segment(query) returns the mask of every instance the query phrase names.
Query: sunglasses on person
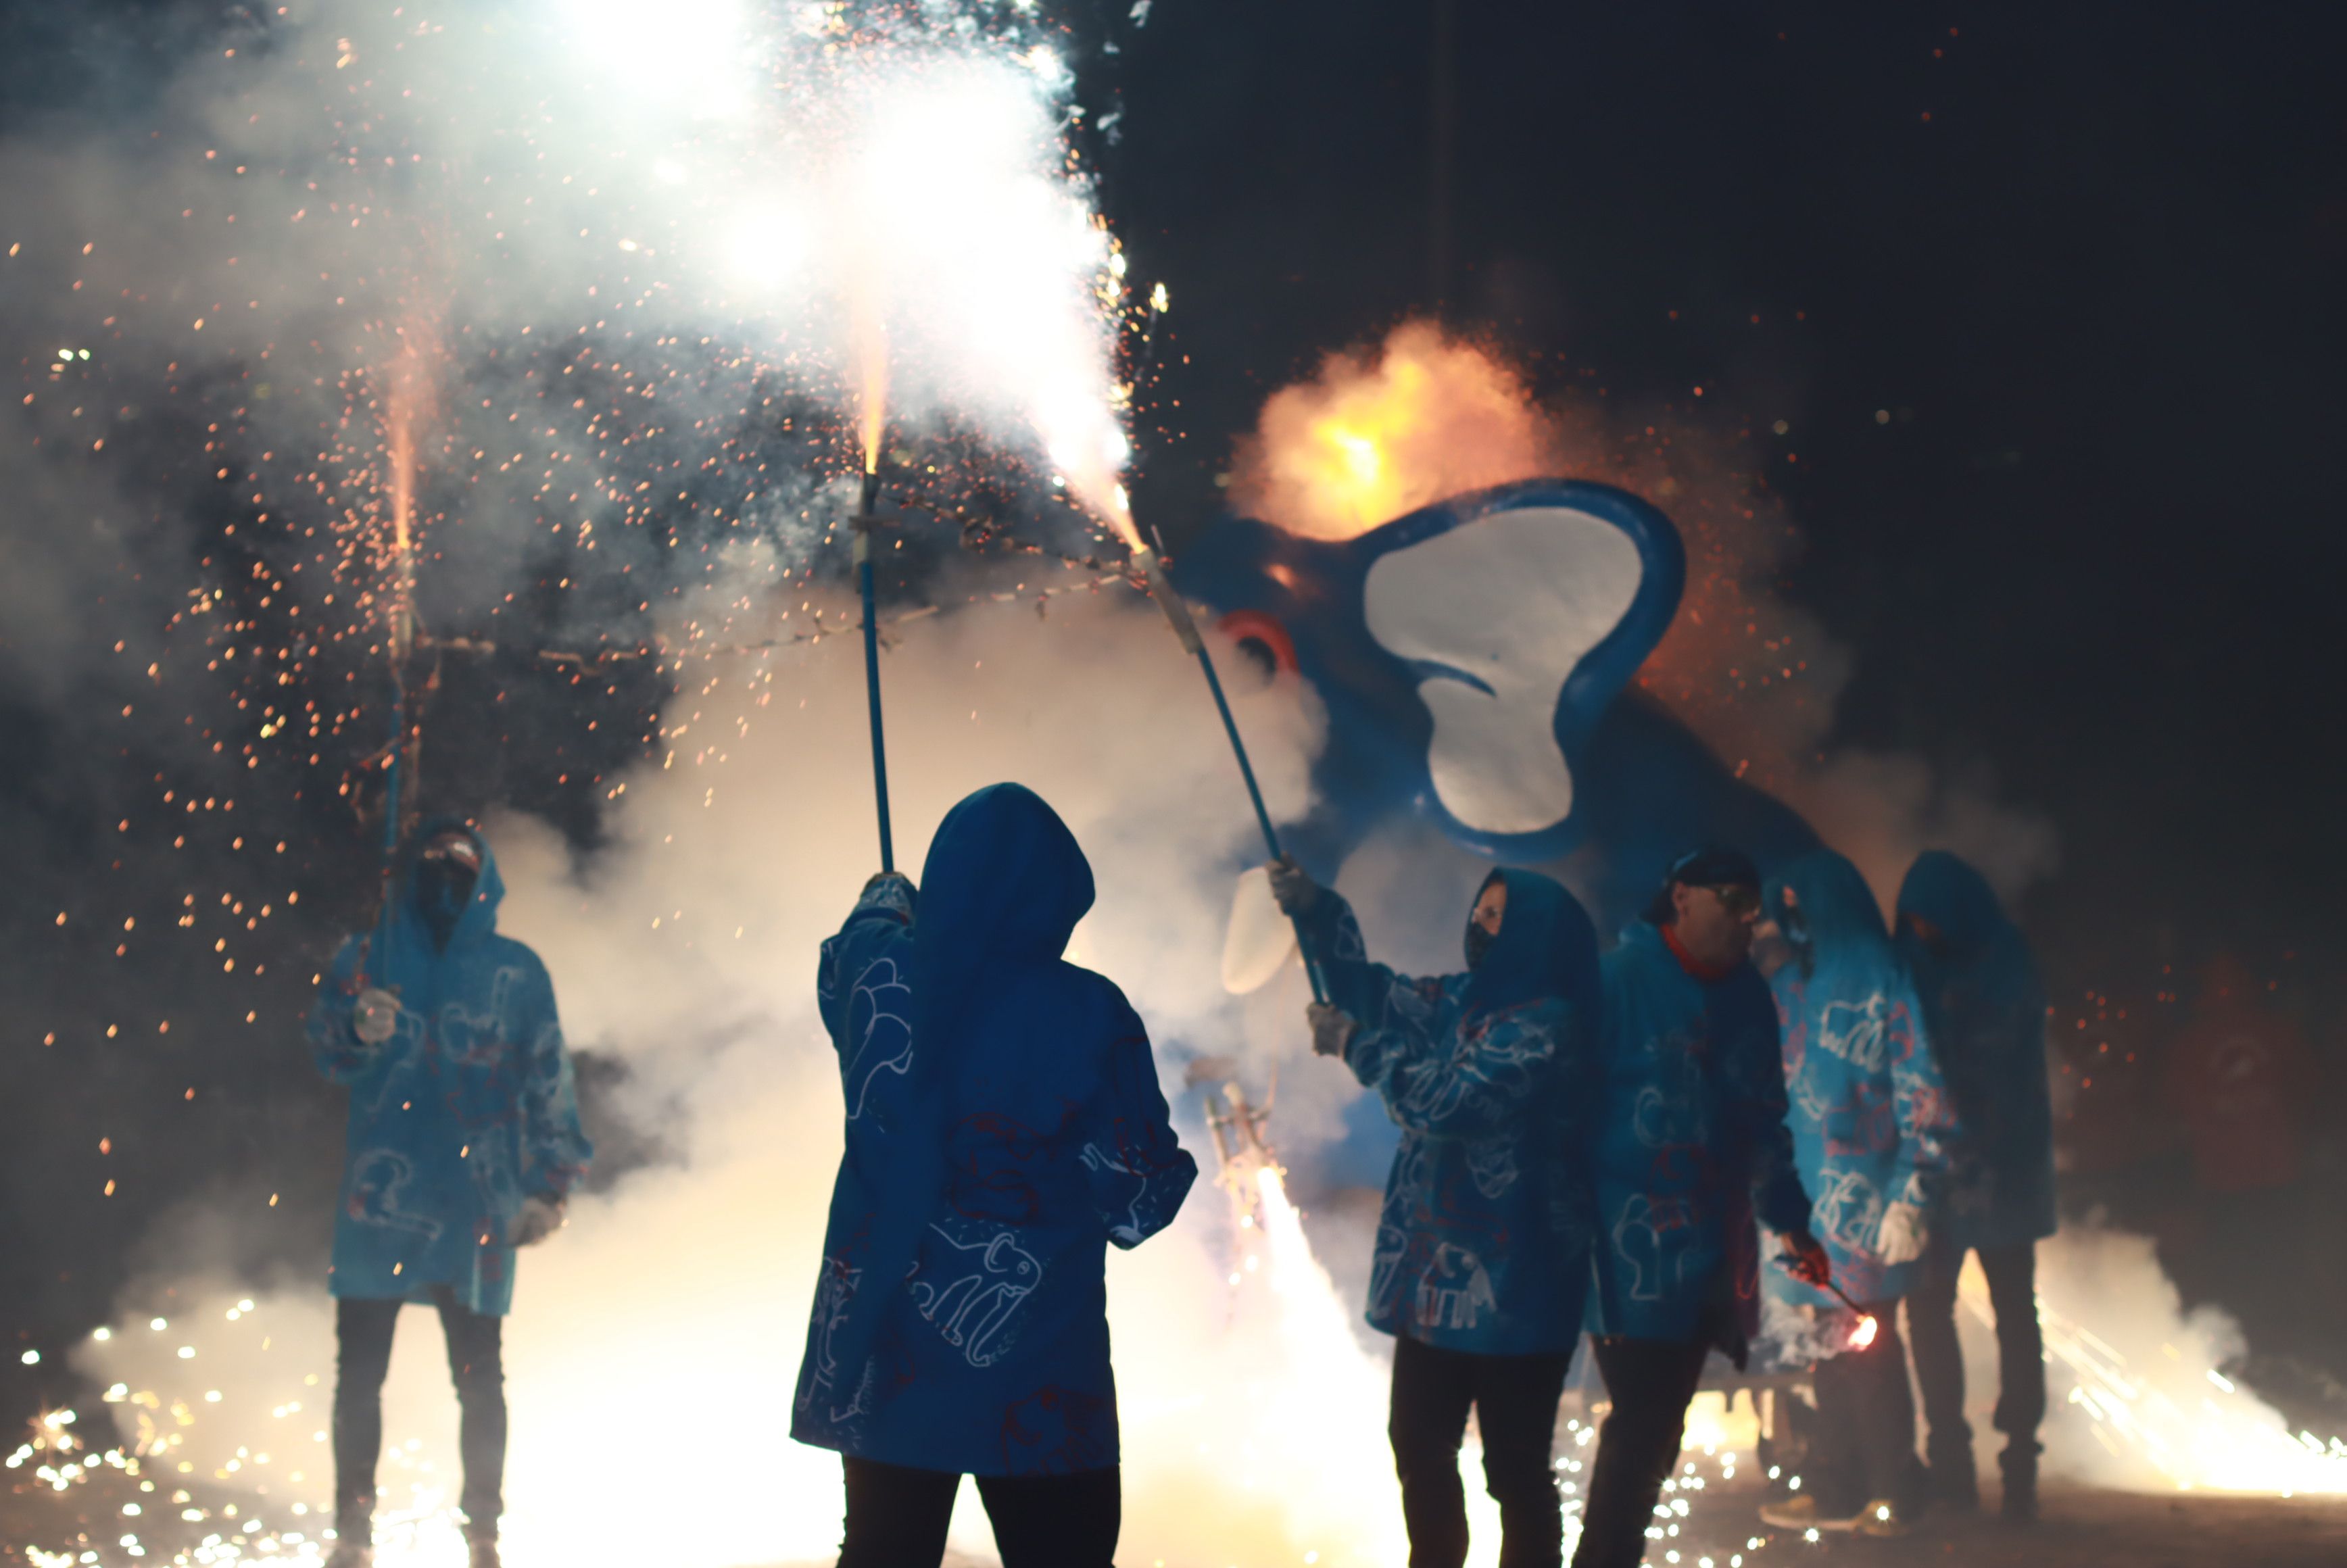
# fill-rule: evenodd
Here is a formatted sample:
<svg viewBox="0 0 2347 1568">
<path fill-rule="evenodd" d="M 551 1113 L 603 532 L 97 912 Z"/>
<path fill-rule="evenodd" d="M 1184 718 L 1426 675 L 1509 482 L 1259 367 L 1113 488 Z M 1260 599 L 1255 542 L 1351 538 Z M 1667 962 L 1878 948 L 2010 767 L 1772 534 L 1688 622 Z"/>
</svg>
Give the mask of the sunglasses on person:
<svg viewBox="0 0 2347 1568">
<path fill-rule="evenodd" d="M 1713 893 L 1729 914 L 1740 917 L 1757 915 L 1761 907 L 1761 897 L 1758 889 L 1744 884 L 1707 886 L 1706 889 Z"/>
<path fill-rule="evenodd" d="M 422 858 L 427 861 L 442 860 L 452 861 L 468 869 L 478 871 L 481 858 L 478 848 L 469 837 L 451 835 L 436 839 L 425 846 L 422 853 Z"/>
</svg>

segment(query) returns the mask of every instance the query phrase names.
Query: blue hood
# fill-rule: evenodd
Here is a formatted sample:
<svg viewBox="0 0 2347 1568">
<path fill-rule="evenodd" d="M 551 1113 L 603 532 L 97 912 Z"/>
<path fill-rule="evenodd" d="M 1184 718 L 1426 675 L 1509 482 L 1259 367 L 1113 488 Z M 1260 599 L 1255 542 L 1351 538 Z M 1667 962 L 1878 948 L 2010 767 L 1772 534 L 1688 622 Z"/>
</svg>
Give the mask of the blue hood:
<svg viewBox="0 0 2347 1568">
<path fill-rule="evenodd" d="M 1007 783 L 979 789 L 954 806 L 941 822 L 925 862 L 914 935 L 917 1009 L 925 1060 L 933 1065 L 949 1058 L 952 1031 L 967 1013 L 980 977 L 991 968 L 1053 963 L 1061 958 L 1075 927 L 1094 901 L 1095 888 L 1089 863 L 1066 824 L 1038 794 L 1022 785 Z"/>
<path fill-rule="evenodd" d="M 1982 950 L 2008 925 L 1994 892 L 1976 868 L 1946 851 L 1930 851 L 1918 857 L 1902 882 L 1898 899 L 1898 914 L 1918 916 L 1937 928 L 1951 953 L 1969 954 Z"/>
<path fill-rule="evenodd" d="M 1597 949 L 1594 927 L 1579 902 L 1561 884 L 1541 873 L 1502 868 L 1490 873 L 1481 886 L 1499 880 L 1507 886 L 1508 897 L 1501 929 L 1481 963 L 1471 970 L 1464 1007 L 1468 1014 L 1510 1008 L 1542 997 L 1560 998 L 1580 1005 L 1598 996 Z"/>
<path fill-rule="evenodd" d="M 1831 954 L 1837 965 L 1894 969 L 1899 966 L 1881 909 L 1864 878 L 1852 863 L 1835 852 L 1820 849 L 1793 861 L 1766 891 L 1768 912 L 1793 943 L 1805 973 L 1814 969 L 1819 953 Z M 1789 917 L 1782 893 L 1789 887 L 1795 895 L 1799 911 Z M 1806 932 L 1796 941 L 1796 931 Z"/>
</svg>

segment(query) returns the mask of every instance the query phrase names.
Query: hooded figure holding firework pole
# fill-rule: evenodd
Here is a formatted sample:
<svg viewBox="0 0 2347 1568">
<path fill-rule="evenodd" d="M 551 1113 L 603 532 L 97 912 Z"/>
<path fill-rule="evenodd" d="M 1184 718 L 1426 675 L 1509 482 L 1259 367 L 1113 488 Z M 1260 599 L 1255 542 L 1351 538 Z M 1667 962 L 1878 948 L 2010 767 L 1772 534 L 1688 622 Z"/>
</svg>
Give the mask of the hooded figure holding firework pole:
<svg viewBox="0 0 2347 1568">
<path fill-rule="evenodd" d="M 1361 931 L 1348 904 L 1285 858 L 1269 867 L 1274 892 L 1324 978 L 1329 1000 L 1309 1009 L 1316 1052 L 1339 1057 L 1402 1128 L 1378 1231 L 1367 1317 L 1396 1340 L 1389 1426 L 1415 1568 L 1460 1568 L 1469 1539 L 1458 1458 L 1471 1406 L 1477 1414 L 1488 1491 L 1501 1508 L 1503 1568 L 1553 1568 L 1562 1558 L 1562 1513 L 1551 1451 L 1558 1403 L 1585 1300 L 1591 1227 L 1579 1157 L 1601 996 L 1594 927 L 1573 896 L 1548 876 L 1496 869 L 1481 883 L 1466 927 L 1466 972 L 1416 979 L 1368 960 Z"/>
<path fill-rule="evenodd" d="M 565 1198 L 590 1162 L 548 972 L 528 947 L 496 933 L 496 910 L 505 889 L 485 840 L 461 822 L 444 818 L 424 826 L 418 850 L 374 931 L 345 941 L 318 993 L 306 1030 L 320 1071 L 351 1090 L 346 1162 L 333 1244 L 330 1287 L 337 1299 L 338 1374 L 332 1425 L 338 1518 L 332 1568 L 364 1568 L 370 1561 L 376 1467 L 382 1439 L 380 1399 L 399 1307 L 410 1301 L 437 1307 L 461 1409 L 462 1507 L 474 1568 L 495 1568 L 507 1422 L 501 1368 L 501 1326 L 512 1302 L 517 1249 L 542 1240 L 563 1224 Z"/>
<path fill-rule="evenodd" d="M 1769 1276 L 1769 1290 L 1791 1304 L 1818 1310 L 1834 1330 L 1850 1326 L 1847 1348 L 1819 1361 L 1814 1373 L 1819 1430 L 1806 1491 L 1762 1512 L 1772 1525 L 1890 1534 L 1904 1532 L 1920 1500 L 1913 1402 L 1894 1309 L 1914 1283 L 1928 1241 L 1932 1204 L 1947 1173 L 1957 1120 L 1927 1040 L 1921 1007 L 1870 890 L 1852 863 L 1821 849 L 1796 860 L 1767 890 L 1765 907 L 1782 947 L 1773 976 L 1797 1167 L 1812 1202 L 1811 1226 L 1829 1255 L 1833 1279 L 1866 1316 L 1846 1326 L 1840 1301 L 1782 1270 Z"/>
<path fill-rule="evenodd" d="M 1121 1525 L 1120 1450 L 1103 1277 L 1105 1246 L 1133 1247 L 1172 1222 L 1197 1172 L 1173 1132 L 1145 1028 L 1113 983 L 1061 957 L 1094 896 L 1091 869 L 1068 827 L 1033 792 L 1005 783 L 967 796 L 940 823 L 918 886 L 893 872 L 875 876 L 819 961 L 818 1002 L 840 1060 L 846 1131 L 794 1410 L 793 1438 L 843 1454 L 846 1508 L 841 1568 L 914 1568 L 940 1562 L 960 1475 L 975 1474 L 1005 1568 L 1109 1568 Z"/>
<path fill-rule="evenodd" d="M 1788 1266 L 1815 1285 L 1830 1277 L 1826 1253 L 1809 1230 L 1810 1204 L 1795 1166 L 1775 1007 L 1768 985 L 1747 961 L 1761 902 L 1761 878 L 1751 858 L 1734 849 L 1705 848 L 1672 862 L 1662 890 L 1604 960 L 1603 1093 L 1591 1143 L 1599 1227 L 1590 1319 L 1594 1350 L 1612 1403 L 1591 1472 L 1575 1568 L 1635 1568 L 1645 1556 L 1655 1502 L 1681 1450 L 1685 1417 L 1710 1351 L 1719 1348 L 1741 1369 L 1758 1321 L 1761 1253 L 1755 1218 L 1780 1237 Z"/>
<path fill-rule="evenodd" d="M 1907 1298 L 1909 1330 L 1927 1425 L 1926 1452 L 1935 1501 L 1962 1509 L 1978 1506 L 1978 1488 L 1971 1430 L 1963 1414 L 1964 1371 L 1954 1319 L 1957 1280 L 1966 1252 L 1977 1252 L 1989 1288 L 1999 1347 L 2000 1392 L 1993 1420 L 2008 1440 L 2002 1458 L 2004 1512 L 2023 1522 L 2036 1514 L 2037 1428 L 2045 1414 L 2045 1376 L 2034 1284 L 2034 1244 L 2056 1230 L 2052 1108 L 2045 1044 L 2046 999 L 2028 946 L 1980 873 L 1951 854 L 1936 851 L 1920 856 L 1903 881 L 1898 902 L 1898 944 L 1915 978 L 1934 1051 L 1963 1123 L 1944 1222 L 1932 1238 L 1920 1276 Z"/>
</svg>

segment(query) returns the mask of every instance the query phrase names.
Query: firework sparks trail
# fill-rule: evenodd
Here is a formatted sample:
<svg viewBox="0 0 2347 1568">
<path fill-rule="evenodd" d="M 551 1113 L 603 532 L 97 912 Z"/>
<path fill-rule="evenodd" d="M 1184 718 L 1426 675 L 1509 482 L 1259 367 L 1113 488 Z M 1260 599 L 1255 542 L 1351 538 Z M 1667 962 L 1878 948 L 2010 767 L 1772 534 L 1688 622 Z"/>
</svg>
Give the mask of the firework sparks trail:
<svg viewBox="0 0 2347 1568">
<path fill-rule="evenodd" d="M 2177 1489 L 2279 1494 L 2347 1495 L 2347 1440 L 2292 1431 L 2278 1412 L 2226 1376 L 2209 1353 L 2209 1341 L 2188 1321 L 2158 1327 L 2156 1349 L 2141 1363 L 2062 1310 L 2059 1282 L 2047 1282 L 2038 1291 L 2039 1317 L 2046 1353 L 2072 1379 L 2065 1402 L 2071 1413 L 2085 1418 L 2094 1441 L 2121 1467 L 2113 1479 L 2138 1485 L 2150 1479 Z M 1979 1323 L 1993 1327 L 1986 1282 L 1975 1260 L 1969 1260 L 1961 1282 L 1963 1301 Z M 2089 1241 L 2096 1255 L 2112 1257 L 2115 1248 Z M 2132 1325 L 2139 1315 L 2127 1314 L 2119 1321 Z"/>
</svg>

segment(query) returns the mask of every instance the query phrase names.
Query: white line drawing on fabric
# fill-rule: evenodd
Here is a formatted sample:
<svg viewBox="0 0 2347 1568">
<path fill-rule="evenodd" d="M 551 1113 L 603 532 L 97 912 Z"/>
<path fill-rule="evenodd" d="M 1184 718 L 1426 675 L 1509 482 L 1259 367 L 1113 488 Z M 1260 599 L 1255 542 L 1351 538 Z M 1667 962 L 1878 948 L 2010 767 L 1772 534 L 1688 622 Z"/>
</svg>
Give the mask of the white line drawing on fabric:
<svg viewBox="0 0 2347 1568">
<path fill-rule="evenodd" d="M 415 1175 L 415 1163 L 405 1154 L 392 1149 L 376 1149 L 361 1153 L 352 1163 L 347 1214 L 357 1222 L 371 1226 L 419 1235 L 436 1241 L 445 1227 L 433 1216 L 403 1210 L 400 1195 Z"/>
<path fill-rule="evenodd" d="M 1038 1287 L 1045 1273 L 1040 1260 L 1019 1245 L 1016 1230 L 958 1221 L 933 1223 L 929 1228 L 955 1252 L 948 1267 L 955 1276 L 940 1286 L 924 1282 L 917 1269 L 907 1286 L 915 1306 L 974 1368 L 989 1367 L 1007 1354 L 1016 1336 L 1010 1329 L 1018 1308 Z"/>
<path fill-rule="evenodd" d="M 1151 1234 L 1143 1214 L 1152 1190 L 1153 1178 L 1136 1171 L 1097 1143 L 1088 1143 L 1080 1150 L 1079 1158 L 1087 1168 L 1095 1173 L 1105 1172 L 1125 1176 L 1133 1183 L 1130 1200 L 1122 1204 L 1117 1215 L 1102 1212 L 1101 1216 L 1112 1238 L 1128 1245 L 1138 1245 Z"/>
<path fill-rule="evenodd" d="M 874 1082 L 884 1070 L 900 1077 L 909 1071 L 915 1050 L 909 1019 L 911 990 L 892 957 L 876 960 L 858 976 L 849 999 L 848 1016 L 852 1021 L 861 1014 L 866 1023 L 846 1066 L 846 1119 L 851 1123 L 860 1119 L 867 1108 Z"/>
<path fill-rule="evenodd" d="M 1823 1173 L 1822 1189 L 1813 1202 L 1814 1228 L 1851 1253 L 1873 1255 L 1883 1205 L 1881 1196 L 1870 1178 L 1860 1170 L 1829 1169 Z"/>
<path fill-rule="evenodd" d="M 1497 1199 L 1514 1184 L 1521 1173 L 1512 1140 L 1502 1138 L 1480 1143 L 1470 1147 L 1466 1154 L 1470 1177 L 1478 1191 L 1485 1199 Z"/>
<path fill-rule="evenodd" d="M 1417 1288 L 1417 1321 L 1429 1327 L 1472 1330 L 1484 1311 L 1497 1312 L 1496 1293 L 1489 1272 L 1477 1253 L 1450 1242 L 1439 1245 Z"/>
<path fill-rule="evenodd" d="M 1819 1017 L 1816 1041 L 1825 1050 L 1863 1071 L 1879 1071 L 1886 1065 L 1888 1003 L 1879 991 L 1858 1002 L 1829 1001 Z"/>
</svg>

